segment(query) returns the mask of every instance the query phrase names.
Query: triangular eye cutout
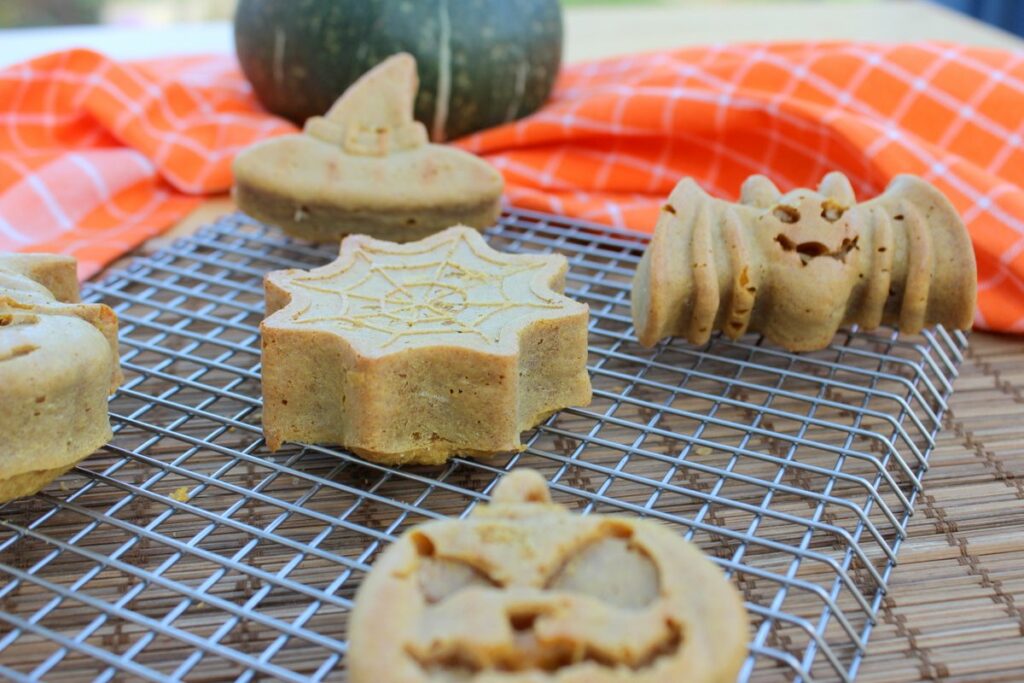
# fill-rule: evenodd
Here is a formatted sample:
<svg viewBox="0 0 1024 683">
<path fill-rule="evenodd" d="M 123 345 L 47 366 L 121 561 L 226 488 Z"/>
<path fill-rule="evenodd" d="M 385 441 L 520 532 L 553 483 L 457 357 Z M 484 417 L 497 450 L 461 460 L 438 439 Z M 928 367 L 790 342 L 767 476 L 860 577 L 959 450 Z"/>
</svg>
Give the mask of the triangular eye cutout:
<svg viewBox="0 0 1024 683">
<path fill-rule="evenodd" d="M 311 117 L 305 124 L 304 132 L 323 141 L 340 145 L 347 154 L 371 156 L 385 156 L 393 152 L 427 145 L 427 134 L 424 126 L 413 119 L 413 107 L 418 88 L 416 60 L 409 53 L 399 53 L 388 58 L 366 73 L 347 89 L 324 116 Z"/>
<path fill-rule="evenodd" d="M 655 601 L 659 597 L 660 579 L 656 565 L 644 551 L 635 546 L 627 539 L 610 536 L 595 541 L 582 548 L 566 559 L 564 564 L 548 582 L 546 589 L 588 595 L 608 604 L 631 609 L 640 609 Z"/>
</svg>

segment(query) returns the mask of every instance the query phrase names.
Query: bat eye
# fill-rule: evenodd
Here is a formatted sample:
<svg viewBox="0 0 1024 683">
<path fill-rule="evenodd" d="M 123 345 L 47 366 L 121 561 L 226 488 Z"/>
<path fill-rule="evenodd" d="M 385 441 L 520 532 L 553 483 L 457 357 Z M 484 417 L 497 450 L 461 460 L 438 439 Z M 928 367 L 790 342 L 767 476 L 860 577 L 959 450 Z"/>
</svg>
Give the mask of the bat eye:
<svg viewBox="0 0 1024 683">
<path fill-rule="evenodd" d="M 640 608 L 653 602 L 660 593 L 659 573 L 654 563 L 646 553 L 635 545 L 629 537 L 610 536 L 590 543 L 570 557 L 548 583 L 547 589 L 583 594 L 622 608 Z"/>
<path fill-rule="evenodd" d="M 821 205 L 822 208 L 821 217 L 830 222 L 834 222 L 841 218 L 846 210 L 846 208 L 833 200 L 827 198 Z"/>
<path fill-rule="evenodd" d="M 794 207 L 780 204 L 775 207 L 772 212 L 773 214 L 780 222 L 789 224 L 798 222 L 801 218 L 799 210 Z"/>
</svg>

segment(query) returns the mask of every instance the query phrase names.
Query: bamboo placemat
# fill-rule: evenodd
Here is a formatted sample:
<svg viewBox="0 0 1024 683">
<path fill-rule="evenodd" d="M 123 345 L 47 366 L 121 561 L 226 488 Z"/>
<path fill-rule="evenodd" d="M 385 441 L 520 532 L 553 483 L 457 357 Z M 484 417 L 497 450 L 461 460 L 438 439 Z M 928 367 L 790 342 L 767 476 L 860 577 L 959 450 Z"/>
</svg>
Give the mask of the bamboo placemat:
<svg viewBox="0 0 1024 683">
<path fill-rule="evenodd" d="M 891 683 L 920 680 L 982 681 L 1024 681 L 1024 439 L 1024 344 L 1020 338 L 975 332 L 972 337 L 934 452 L 915 514 L 908 525 L 908 539 L 902 548 L 858 680 L 864 683 Z"/>
</svg>

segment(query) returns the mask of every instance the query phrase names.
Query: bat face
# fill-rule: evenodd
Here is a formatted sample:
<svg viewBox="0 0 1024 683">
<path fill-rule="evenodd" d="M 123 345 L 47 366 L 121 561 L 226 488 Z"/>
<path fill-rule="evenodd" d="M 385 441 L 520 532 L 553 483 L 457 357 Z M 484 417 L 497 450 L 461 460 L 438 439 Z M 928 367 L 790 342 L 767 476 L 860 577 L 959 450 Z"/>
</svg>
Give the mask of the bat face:
<svg viewBox="0 0 1024 683">
<path fill-rule="evenodd" d="M 836 198 L 808 190 L 798 190 L 779 197 L 771 206 L 752 208 L 749 216 L 764 261 L 751 265 L 758 269 L 761 280 L 771 283 L 771 295 L 774 315 L 756 321 L 764 333 L 776 338 L 786 338 L 792 328 L 834 330 L 840 326 L 851 294 L 861 279 L 861 243 L 871 241 L 864 233 L 870 218 L 857 206 L 848 206 Z"/>
<path fill-rule="evenodd" d="M 632 293 L 633 320 L 639 342 L 648 346 L 669 335 L 682 335 L 695 344 L 706 343 L 715 329 L 734 339 L 747 332 L 759 332 L 775 343 L 793 352 L 825 348 L 842 325 L 856 324 L 867 330 L 888 323 L 913 334 L 934 323 L 962 329 L 972 324 L 976 287 L 976 267 L 967 230 L 949 201 L 934 187 L 914 176 L 897 176 L 883 195 L 858 204 L 849 181 L 840 173 L 829 173 L 816 190 L 798 189 L 783 195 L 766 177 L 753 175 L 743 185 L 740 202 L 735 204 L 710 197 L 691 179 L 682 180 L 667 200 L 651 243 L 638 268 Z"/>
<path fill-rule="evenodd" d="M 859 249 L 860 237 L 866 222 L 863 210 L 845 205 L 835 198 L 806 190 L 798 190 L 782 196 L 774 206 L 765 208 L 755 219 L 758 231 L 773 234 L 772 238 L 786 263 L 799 263 L 806 268 L 814 259 L 827 258 L 846 263 L 851 251 Z"/>
</svg>

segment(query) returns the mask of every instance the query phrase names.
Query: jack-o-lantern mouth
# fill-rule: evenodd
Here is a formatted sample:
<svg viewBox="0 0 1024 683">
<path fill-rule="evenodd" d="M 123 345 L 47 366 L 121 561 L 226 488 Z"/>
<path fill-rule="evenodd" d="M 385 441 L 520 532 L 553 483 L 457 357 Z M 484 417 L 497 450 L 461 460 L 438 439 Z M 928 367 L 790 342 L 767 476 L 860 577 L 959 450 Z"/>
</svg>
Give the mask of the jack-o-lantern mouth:
<svg viewBox="0 0 1024 683">
<path fill-rule="evenodd" d="M 535 629 L 543 615 L 536 612 L 522 612 L 508 616 L 514 632 L 514 644 L 510 647 L 482 648 L 479 643 L 461 639 L 430 643 L 428 647 L 409 645 L 405 650 L 424 670 L 434 672 L 442 671 L 470 675 L 488 671 L 517 672 L 538 671 L 551 673 L 570 667 L 588 663 L 611 668 L 624 667 L 637 672 L 650 667 L 663 657 L 674 657 L 679 651 L 683 642 L 683 628 L 673 621 L 666 618 L 662 636 L 642 651 L 627 654 L 598 644 L 566 637 L 551 639 L 541 638 Z"/>
<path fill-rule="evenodd" d="M 660 595 L 660 578 L 653 560 L 633 542 L 627 530 L 608 524 L 601 536 L 570 552 L 560 566 L 556 567 L 542 584 L 504 586 L 482 569 L 456 559 L 437 557 L 432 543 L 425 536 L 414 540 L 420 555 L 416 573 L 425 606 L 417 639 L 406 645 L 406 651 L 424 670 L 468 675 L 485 671 L 522 672 L 533 671 L 550 672 L 585 663 L 639 670 L 650 666 L 662 657 L 676 655 L 683 642 L 683 627 L 667 616 L 657 602 Z M 464 627 L 465 619 L 476 622 L 469 628 Z M 623 640 L 621 633 L 631 633 L 634 637 Z"/>
</svg>

